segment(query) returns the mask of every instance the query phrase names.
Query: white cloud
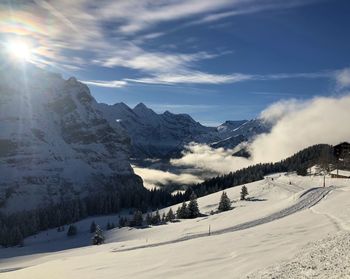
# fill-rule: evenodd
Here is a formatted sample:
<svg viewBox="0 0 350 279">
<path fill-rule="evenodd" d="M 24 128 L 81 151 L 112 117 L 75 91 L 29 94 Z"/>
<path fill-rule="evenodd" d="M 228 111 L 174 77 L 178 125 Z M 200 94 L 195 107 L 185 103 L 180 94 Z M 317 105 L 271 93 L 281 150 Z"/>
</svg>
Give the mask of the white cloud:
<svg viewBox="0 0 350 279">
<path fill-rule="evenodd" d="M 350 87 L 350 68 L 345 68 L 347 69 L 340 70 L 335 73 L 335 77 L 338 88 L 341 89 Z"/>
<path fill-rule="evenodd" d="M 346 126 L 350 119 L 350 94 L 341 98 L 331 97 L 326 98 L 320 97 L 304 102 L 296 103 L 292 100 L 292 105 L 286 102 L 279 105 L 281 110 L 285 110 L 288 112 L 282 115 L 273 128 L 271 133 L 259 136 L 250 146 L 253 156 L 254 162 L 258 162 L 277 161 L 285 158 L 308 146 L 321 143 L 334 144 L 344 141 L 350 141 L 350 130 Z M 264 112 L 264 116 L 268 119 L 269 117 L 276 118 L 275 107 L 277 106 L 273 106 Z"/>
<path fill-rule="evenodd" d="M 175 166 L 179 166 L 194 167 L 203 170 L 219 173 L 227 173 L 233 170 L 249 165 L 250 162 L 244 158 L 233 157 L 234 150 L 226 150 L 222 148 L 217 149 L 211 148 L 209 145 L 192 143 L 187 146 L 185 151 L 183 153 L 183 157 L 178 159 L 171 159 L 170 163 Z"/>
<path fill-rule="evenodd" d="M 285 116 L 298 110 L 299 110 L 308 105 L 308 103 L 306 102 L 301 102 L 295 99 L 290 99 L 288 100 L 283 100 L 278 102 L 271 105 L 265 110 L 261 112 L 260 117 L 261 118 L 268 122 L 274 124 L 276 123 Z"/>
<path fill-rule="evenodd" d="M 202 179 L 195 175 L 186 173 L 178 174 L 173 173 L 168 171 L 157 170 L 157 169 L 144 168 L 133 166 L 133 168 L 136 174 L 142 177 L 145 187 L 150 189 L 160 187 L 163 185 L 166 185 L 170 183 L 173 183 L 186 185 L 194 183 L 199 183 L 203 181 Z"/>
<path fill-rule="evenodd" d="M 247 159 L 231 156 L 235 150 L 214 149 L 206 145 L 200 144 L 193 144 L 189 145 L 184 153 L 182 158 L 171 160 L 172 164 L 179 166 L 189 166 L 208 171 L 214 171 L 217 173 L 226 173 L 254 164 L 268 162 L 275 162 L 284 159 L 309 146 L 322 143 L 333 145 L 345 141 L 350 141 L 350 129 L 346 126 L 350 121 L 350 94 L 340 97 L 320 97 L 305 101 L 290 100 L 274 104 L 264 111 L 261 115 L 266 120 L 275 123 L 270 133 L 260 135 L 254 140 L 246 146 L 250 151 L 252 155 L 252 159 Z"/>
</svg>

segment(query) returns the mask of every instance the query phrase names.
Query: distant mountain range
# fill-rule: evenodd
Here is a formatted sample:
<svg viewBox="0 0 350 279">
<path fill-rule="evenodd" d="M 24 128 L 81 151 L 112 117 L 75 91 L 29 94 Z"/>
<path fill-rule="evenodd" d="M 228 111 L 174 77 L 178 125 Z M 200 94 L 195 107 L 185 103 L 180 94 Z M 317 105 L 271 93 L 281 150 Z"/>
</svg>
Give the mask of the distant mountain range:
<svg viewBox="0 0 350 279">
<path fill-rule="evenodd" d="M 216 148 L 233 148 L 243 142 L 250 140 L 259 134 L 269 131 L 270 126 L 260 119 L 231 121 L 226 122 L 217 127 L 210 127 L 204 126 L 197 122 L 190 116 L 186 114 L 174 114 L 168 111 L 158 114 L 144 104 L 140 103 L 132 109 L 123 103 L 119 103 L 112 105 L 98 104 L 99 109 L 112 125 L 119 125 L 124 128 L 131 139 L 132 145 L 132 156 L 136 158 L 169 158 L 173 156 L 178 156 L 183 149 L 185 145 L 191 142 L 204 143 Z"/>
</svg>

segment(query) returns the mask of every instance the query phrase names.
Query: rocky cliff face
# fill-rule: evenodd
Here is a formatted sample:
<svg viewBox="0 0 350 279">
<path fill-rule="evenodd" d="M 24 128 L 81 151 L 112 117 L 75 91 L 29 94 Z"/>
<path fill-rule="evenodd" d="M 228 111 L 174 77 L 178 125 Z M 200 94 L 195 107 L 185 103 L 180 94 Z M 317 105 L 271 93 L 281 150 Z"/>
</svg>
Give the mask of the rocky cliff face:
<svg viewBox="0 0 350 279">
<path fill-rule="evenodd" d="M 142 180 L 134 174 L 129 162 L 130 139 L 122 128 L 117 125 L 111 125 L 97 109 L 97 104 L 86 86 L 73 78 L 66 80 L 55 74 L 48 73 L 33 67 L 27 66 L 27 68 L 4 65 L 0 70 L 0 210 L 10 212 L 37 207 L 102 191 L 106 188 L 117 187 L 129 187 L 131 191 L 137 187 L 142 187 Z"/>
</svg>

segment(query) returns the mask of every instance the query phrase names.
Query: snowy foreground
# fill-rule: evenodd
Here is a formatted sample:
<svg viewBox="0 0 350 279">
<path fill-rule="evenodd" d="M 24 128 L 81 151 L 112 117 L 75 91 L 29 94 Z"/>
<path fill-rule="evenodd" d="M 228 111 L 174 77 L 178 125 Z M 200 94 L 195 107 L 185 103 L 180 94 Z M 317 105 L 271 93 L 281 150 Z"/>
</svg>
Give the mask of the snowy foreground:
<svg viewBox="0 0 350 279">
<path fill-rule="evenodd" d="M 203 278 L 350 278 L 350 263 L 349 259 L 350 239 L 350 180 L 327 178 L 327 188 L 315 188 L 322 185 L 323 177 L 301 177 L 283 174 L 267 177 L 263 180 L 246 185 L 253 201 L 239 201 L 240 186 L 225 190 L 233 203 L 234 209 L 224 213 L 209 215 L 210 211 L 217 208 L 221 192 L 198 199 L 201 212 L 209 216 L 143 229 L 116 229 L 106 232 L 107 243 L 100 246 L 88 246 L 91 236 L 87 231 L 92 220 L 104 227 L 107 221 L 117 222 L 117 216 L 106 216 L 84 220 L 76 224 L 80 233 L 75 237 L 68 239 L 64 232 L 58 232 L 51 230 L 25 240 L 25 247 L 19 248 L 0 249 L 0 278 L 23 278 L 27 279 L 58 278 Z M 210 226 L 211 235 L 207 234 Z"/>
</svg>

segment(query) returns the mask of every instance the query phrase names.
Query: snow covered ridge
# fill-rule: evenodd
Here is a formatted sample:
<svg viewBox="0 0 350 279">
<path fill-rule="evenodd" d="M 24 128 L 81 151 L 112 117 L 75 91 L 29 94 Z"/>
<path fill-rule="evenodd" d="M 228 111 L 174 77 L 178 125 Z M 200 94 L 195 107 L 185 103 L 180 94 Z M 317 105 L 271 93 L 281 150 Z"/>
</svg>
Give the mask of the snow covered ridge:
<svg viewBox="0 0 350 279">
<path fill-rule="evenodd" d="M 131 137 L 132 143 L 132 156 L 138 158 L 146 158 L 150 157 L 167 158 L 179 154 L 183 150 L 185 145 L 191 142 L 203 143 L 208 144 L 215 148 L 233 148 L 242 142 L 252 139 L 256 135 L 269 131 L 270 126 L 259 119 L 234 121 L 228 121 L 217 127 L 207 127 L 202 125 L 194 120 L 188 114 L 174 114 L 168 111 L 161 114 L 156 113 L 145 105 L 142 102 L 132 109 L 123 103 L 118 103 L 114 105 L 99 104 L 98 107 L 101 111 L 106 119 L 110 121 L 111 125 L 119 125 L 123 127 Z"/>
<path fill-rule="evenodd" d="M 107 187 L 142 187 L 142 180 L 134 174 L 129 162 L 130 139 L 120 127 L 116 126 L 112 127 L 96 108 L 97 104 L 95 100 L 91 95 L 87 86 L 72 78 L 65 80 L 58 75 L 49 73 L 28 65 L 26 69 L 6 66 L 0 69 L 0 121 L 1 125 L 0 138 L 0 210 L 8 212 L 34 208 L 57 202 L 88 195 Z"/>
</svg>

